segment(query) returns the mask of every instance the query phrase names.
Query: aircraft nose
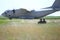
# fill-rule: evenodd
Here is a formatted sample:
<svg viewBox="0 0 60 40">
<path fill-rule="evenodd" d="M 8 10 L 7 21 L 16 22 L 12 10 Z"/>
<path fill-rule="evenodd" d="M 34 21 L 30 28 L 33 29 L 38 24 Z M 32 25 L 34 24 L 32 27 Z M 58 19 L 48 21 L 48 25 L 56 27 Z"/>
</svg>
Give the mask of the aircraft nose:
<svg viewBox="0 0 60 40">
<path fill-rule="evenodd" d="M 5 13 L 0 14 L 3 16 L 4 14 Z"/>
<path fill-rule="evenodd" d="M 5 12 L 0 15 L 5 16 L 6 16 Z"/>
</svg>

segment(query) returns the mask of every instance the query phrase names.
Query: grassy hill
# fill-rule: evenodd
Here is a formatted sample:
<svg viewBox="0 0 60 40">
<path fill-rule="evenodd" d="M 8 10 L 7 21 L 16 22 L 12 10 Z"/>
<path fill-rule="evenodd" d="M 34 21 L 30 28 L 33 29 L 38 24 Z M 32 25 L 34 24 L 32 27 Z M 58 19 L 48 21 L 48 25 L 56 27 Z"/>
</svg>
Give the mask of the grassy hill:
<svg viewBox="0 0 60 40">
<path fill-rule="evenodd" d="M 47 16 L 44 18 L 49 19 L 60 19 L 60 16 Z"/>
</svg>

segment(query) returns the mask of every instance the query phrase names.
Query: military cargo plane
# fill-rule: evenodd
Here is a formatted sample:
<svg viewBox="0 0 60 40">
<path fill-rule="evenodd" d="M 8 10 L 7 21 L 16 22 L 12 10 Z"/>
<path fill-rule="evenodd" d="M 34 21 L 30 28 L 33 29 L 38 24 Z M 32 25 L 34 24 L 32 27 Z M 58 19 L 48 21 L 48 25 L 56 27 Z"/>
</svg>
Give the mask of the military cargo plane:
<svg viewBox="0 0 60 40">
<path fill-rule="evenodd" d="M 30 19 L 39 18 L 41 20 L 37 23 L 46 23 L 45 19 L 43 17 L 47 15 L 51 14 L 57 11 L 60 11 L 60 0 L 55 0 L 55 1 L 52 6 L 44 8 L 41 8 L 44 10 L 38 11 L 33 10 L 29 11 L 25 9 L 21 9 L 23 8 L 19 9 L 7 10 L 3 13 L 1 14 L 4 16 L 9 18 L 10 19 L 15 18 L 26 19 Z"/>
</svg>

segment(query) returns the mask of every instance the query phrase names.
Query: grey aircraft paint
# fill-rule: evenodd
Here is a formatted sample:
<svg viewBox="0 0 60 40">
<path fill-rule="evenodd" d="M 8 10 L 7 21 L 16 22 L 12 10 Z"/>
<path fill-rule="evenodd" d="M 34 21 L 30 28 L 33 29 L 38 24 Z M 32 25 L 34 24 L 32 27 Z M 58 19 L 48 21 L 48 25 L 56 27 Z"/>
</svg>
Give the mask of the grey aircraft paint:
<svg viewBox="0 0 60 40">
<path fill-rule="evenodd" d="M 4 16 L 10 18 L 17 18 L 28 19 L 41 18 L 52 13 L 57 12 L 55 11 L 60 11 L 60 0 L 55 0 L 55 1 L 51 7 L 43 8 L 43 10 L 41 11 L 36 11 L 32 10 L 34 11 L 31 11 L 27 12 L 29 11 L 24 11 L 20 9 L 12 10 L 8 10 L 1 14 Z"/>
</svg>

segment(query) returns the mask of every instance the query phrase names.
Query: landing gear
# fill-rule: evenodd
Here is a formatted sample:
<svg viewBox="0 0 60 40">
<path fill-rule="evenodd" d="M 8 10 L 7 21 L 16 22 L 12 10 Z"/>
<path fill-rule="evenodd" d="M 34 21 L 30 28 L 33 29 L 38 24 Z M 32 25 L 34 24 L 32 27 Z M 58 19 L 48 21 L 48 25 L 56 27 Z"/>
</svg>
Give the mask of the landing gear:
<svg viewBox="0 0 60 40">
<path fill-rule="evenodd" d="M 40 22 L 39 20 L 38 24 L 42 23 L 46 23 L 46 20 L 44 19 L 40 19 Z"/>
<path fill-rule="evenodd" d="M 12 20 L 11 16 L 9 19 Z"/>
</svg>

